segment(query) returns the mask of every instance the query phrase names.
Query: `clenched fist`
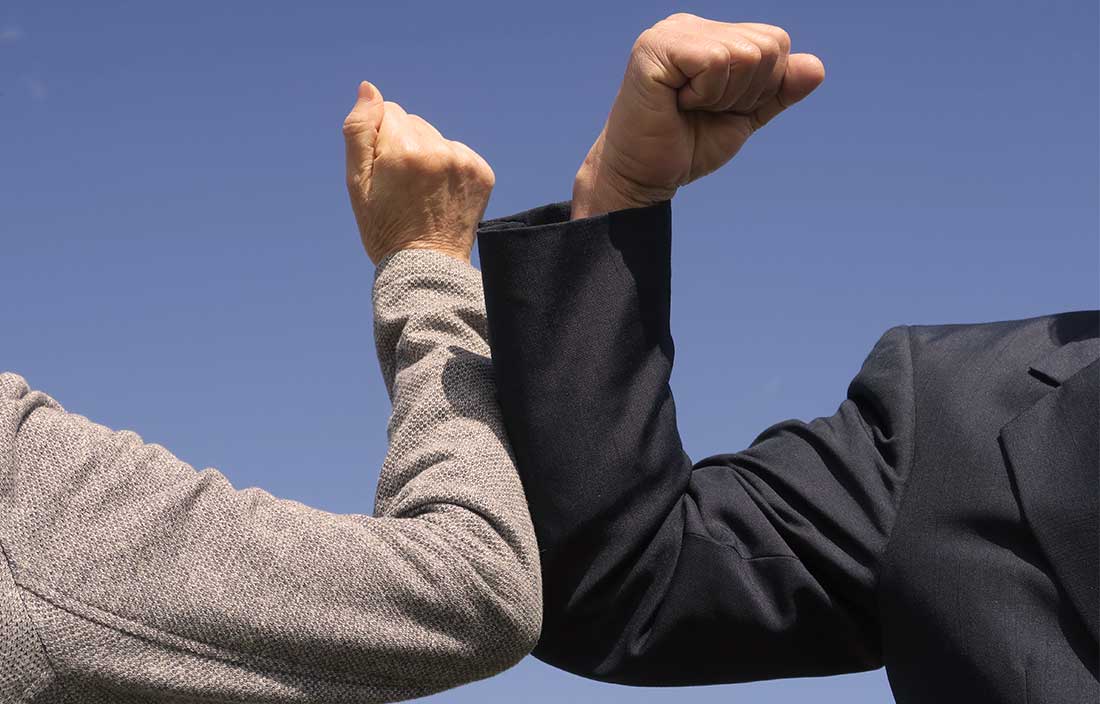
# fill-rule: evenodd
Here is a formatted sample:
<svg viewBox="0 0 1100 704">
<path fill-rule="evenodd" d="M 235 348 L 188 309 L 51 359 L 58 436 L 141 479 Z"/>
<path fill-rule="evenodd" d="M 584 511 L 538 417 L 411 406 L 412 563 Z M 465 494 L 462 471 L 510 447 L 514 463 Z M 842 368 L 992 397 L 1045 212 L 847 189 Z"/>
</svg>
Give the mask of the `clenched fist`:
<svg viewBox="0 0 1100 704">
<path fill-rule="evenodd" d="M 446 139 L 430 124 L 416 115 L 406 113 L 398 103 L 384 101 L 379 91 L 368 81 L 359 86 L 358 100 L 343 125 L 346 147 L 346 176 L 351 203 L 367 254 L 375 264 L 388 255 L 402 249 L 433 249 L 469 262 L 477 225 L 483 215 L 495 182 L 493 171 L 479 155 L 464 144 Z"/>
<path fill-rule="evenodd" d="M 624 208 L 646 206 L 672 197 L 678 188 L 717 169 L 732 158 L 754 131 L 814 90 L 825 78 L 822 62 L 811 54 L 790 54 L 790 36 L 781 28 L 764 24 L 718 22 L 678 12 L 642 33 L 634 44 L 624 78 L 605 126 L 579 169 L 573 189 L 573 218 L 585 217 Z"/>
</svg>

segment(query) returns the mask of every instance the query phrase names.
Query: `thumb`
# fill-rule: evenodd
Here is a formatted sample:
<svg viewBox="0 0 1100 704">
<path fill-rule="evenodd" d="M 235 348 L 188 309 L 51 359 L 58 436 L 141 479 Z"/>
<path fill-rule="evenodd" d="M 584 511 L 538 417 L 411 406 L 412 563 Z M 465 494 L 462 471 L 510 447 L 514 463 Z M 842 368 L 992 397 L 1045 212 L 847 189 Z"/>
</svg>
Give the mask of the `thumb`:
<svg viewBox="0 0 1100 704">
<path fill-rule="evenodd" d="M 754 128 L 758 129 L 768 122 L 781 112 L 806 97 L 822 83 L 825 77 L 825 68 L 820 59 L 812 54 L 791 54 L 779 92 L 773 97 L 765 102 L 750 116 Z"/>
<path fill-rule="evenodd" d="M 364 81 L 359 85 L 357 101 L 343 123 L 343 128 L 347 149 L 347 158 L 349 170 L 358 167 L 369 166 L 373 160 L 374 149 L 384 112 L 384 101 L 381 93 L 371 82 Z"/>
</svg>

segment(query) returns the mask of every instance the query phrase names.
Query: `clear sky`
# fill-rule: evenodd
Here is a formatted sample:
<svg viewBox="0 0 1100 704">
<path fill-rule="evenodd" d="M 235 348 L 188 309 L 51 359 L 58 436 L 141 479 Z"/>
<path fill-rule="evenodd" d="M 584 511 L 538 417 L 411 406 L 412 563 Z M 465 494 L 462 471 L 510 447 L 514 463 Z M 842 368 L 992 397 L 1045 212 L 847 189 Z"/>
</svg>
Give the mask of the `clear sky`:
<svg viewBox="0 0 1100 704">
<path fill-rule="evenodd" d="M 344 190 L 340 124 L 362 79 L 486 157 L 498 177 L 487 217 L 569 198 L 573 174 L 605 119 L 635 36 L 675 10 L 726 21 L 763 21 L 788 28 L 796 49 L 821 56 L 829 74 L 818 92 L 757 134 L 726 168 L 683 190 L 674 201 L 674 387 L 685 446 L 694 457 L 740 449 L 773 421 L 830 414 L 877 337 L 891 325 L 989 321 L 1098 306 L 1098 3 L 1085 0 L 858 1 L 630 2 L 49 2 L 6 0 L 0 11 L 0 369 L 15 371 L 74 411 L 116 428 L 132 429 L 199 467 L 216 466 L 239 487 L 255 486 L 332 511 L 368 513 L 383 453 L 388 403 L 373 350 L 369 296 L 373 268 L 361 249 Z M 883 671 L 833 678 L 686 689 L 633 689 L 586 682 L 529 659 L 503 676 L 437 696 L 439 702 L 882 702 L 890 699 Z"/>
</svg>

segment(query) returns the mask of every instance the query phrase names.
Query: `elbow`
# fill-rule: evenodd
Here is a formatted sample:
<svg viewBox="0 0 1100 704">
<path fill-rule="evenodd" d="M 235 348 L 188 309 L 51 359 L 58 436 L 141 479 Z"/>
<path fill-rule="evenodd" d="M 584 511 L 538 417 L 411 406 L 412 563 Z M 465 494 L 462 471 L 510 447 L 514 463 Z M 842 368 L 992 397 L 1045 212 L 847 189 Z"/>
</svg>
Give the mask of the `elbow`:
<svg viewBox="0 0 1100 704">
<path fill-rule="evenodd" d="M 541 633 L 543 613 L 541 582 L 537 570 L 533 575 L 526 570 L 521 570 L 505 584 L 494 590 L 491 608 L 493 625 L 485 635 L 481 652 L 495 653 L 492 663 L 488 663 L 493 671 L 489 674 L 496 674 L 517 664 L 535 648 Z"/>
<path fill-rule="evenodd" d="M 542 623 L 541 585 L 536 569 L 534 578 L 527 572 L 515 575 L 471 569 L 470 562 L 457 558 L 419 586 L 427 587 L 411 598 L 393 605 L 399 617 L 382 626 L 375 617 L 364 623 L 365 631 L 356 638 L 358 649 L 344 649 L 347 670 L 367 679 L 376 675 L 420 688 L 420 694 L 447 689 L 494 676 L 516 665 L 533 650 L 539 637 Z M 386 662 L 381 672 L 372 668 L 365 670 L 353 663 L 380 662 Z M 379 652 L 387 652 L 387 657 L 379 658 Z M 385 641 L 393 644 L 383 651 Z M 366 613 L 375 611 L 373 603 Z"/>
<path fill-rule="evenodd" d="M 537 659 L 556 668 L 593 681 L 621 684 L 641 684 L 632 675 L 636 665 L 645 659 L 647 632 L 646 625 L 653 621 L 653 605 L 625 596 L 631 592 L 629 585 L 615 579 L 585 580 L 589 585 L 600 580 L 599 591 L 570 583 L 555 582 L 553 571 L 547 573 L 542 632 L 532 654 Z"/>
<path fill-rule="evenodd" d="M 453 572 L 445 602 L 448 606 L 439 614 L 446 622 L 444 627 L 453 645 L 452 654 L 460 664 L 467 681 L 491 677 L 516 665 L 535 648 L 541 633 L 543 614 L 541 579 L 537 564 L 531 565 L 520 559 L 487 562 L 459 560 L 453 565 L 459 569 Z"/>
<path fill-rule="evenodd" d="M 498 674 L 516 665 L 533 651 L 539 639 L 539 621 L 538 616 L 521 621 L 512 622 L 496 646 L 500 648 L 500 655 L 492 674 Z"/>
<path fill-rule="evenodd" d="M 531 653 L 540 638 L 543 619 L 543 604 L 540 574 L 536 568 L 533 575 L 524 575 L 524 590 L 521 596 L 516 598 L 510 608 L 510 632 L 517 655 L 516 662 Z"/>
<path fill-rule="evenodd" d="M 481 630 L 481 642 L 478 652 L 492 655 L 492 662 L 486 663 L 494 675 L 517 664 L 534 650 L 540 638 L 543 625 L 544 609 L 543 584 L 540 559 L 532 530 L 525 538 L 508 536 L 500 543 L 466 563 L 467 584 L 476 583 L 478 588 L 468 593 L 477 603 L 475 607 L 489 625 Z"/>
</svg>

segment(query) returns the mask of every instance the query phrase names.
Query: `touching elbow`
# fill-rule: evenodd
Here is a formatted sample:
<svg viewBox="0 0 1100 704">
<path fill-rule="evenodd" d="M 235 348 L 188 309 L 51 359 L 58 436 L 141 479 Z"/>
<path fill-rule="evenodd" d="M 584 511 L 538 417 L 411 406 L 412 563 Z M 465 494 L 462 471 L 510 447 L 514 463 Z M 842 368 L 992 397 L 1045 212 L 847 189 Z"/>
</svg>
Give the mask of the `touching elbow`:
<svg viewBox="0 0 1100 704">
<path fill-rule="evenodd" d="M 541 633 L 543 607 L 540 589 L 534 588 L 519 602 L 514 613 L 523 615 L 515 617 L 511 620 L 511 630 L 513 665 L 517 663 L 533 651 L 538 641 Z"/>
<path fill-rule="evenodd" d="M 495 626 L 486 636 L 485 651 L 495 653 L 494 674 L 514 666 L 535 648 L 541 632 L 543 608 L 540 582 L 537 573 L 533 576 L 524 571 L 514 579 L 510 580 L 507 588 L 501 587 L 495 590 L 493 607 Z"/>
</svg>

